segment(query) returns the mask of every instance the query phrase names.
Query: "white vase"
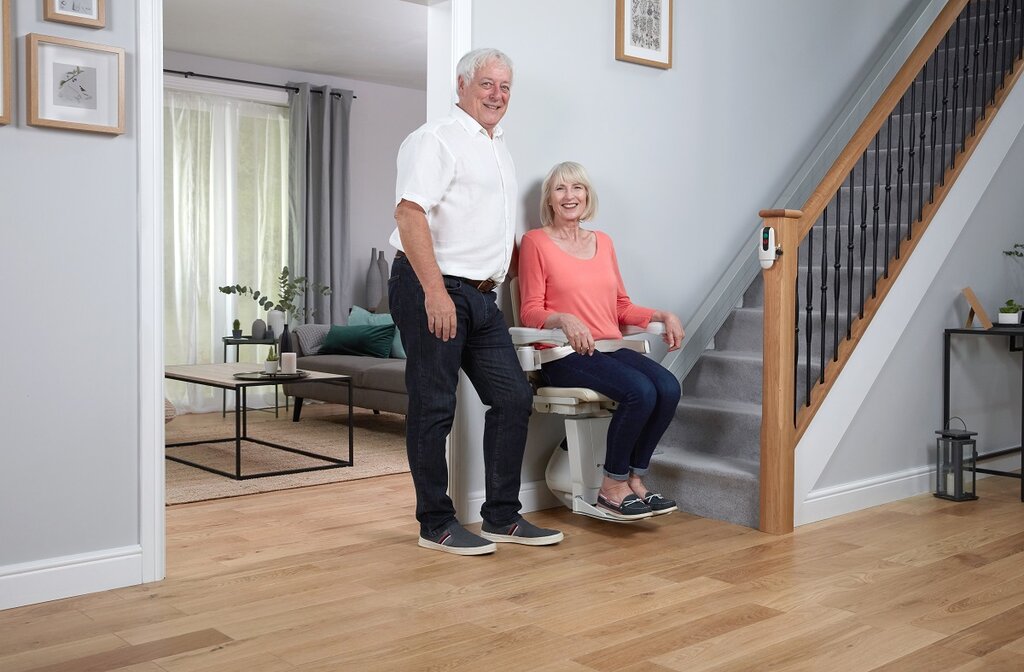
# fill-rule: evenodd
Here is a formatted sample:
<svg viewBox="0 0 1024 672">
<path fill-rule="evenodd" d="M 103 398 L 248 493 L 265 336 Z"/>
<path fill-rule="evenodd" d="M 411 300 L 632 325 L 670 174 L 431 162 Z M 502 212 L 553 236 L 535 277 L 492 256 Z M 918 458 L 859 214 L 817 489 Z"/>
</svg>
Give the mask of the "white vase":
<svg viewBox="0 0 1024 672">
<path fill-rule="evenodd" d="M 267 325 L 272 328 L 275 338 L 279 338 L 282 333 L 285 322 L 285 316 L 283 311 L 277 310 L 272 310 L 267 313 Z"/>
<path fill-rule="evenodd" d="M 1021 320 L 1021 314 L 1019 311 L 1015 313 L 998 313 L 997 323 L 1001 324 L 1019 324 Z"/>
<path fill-rule="evenodd" d="M 277 360 L 265 360 L 264 365 L 265 372 L 270 374 L 277 373 L 279 361 Z"/>
</svg>

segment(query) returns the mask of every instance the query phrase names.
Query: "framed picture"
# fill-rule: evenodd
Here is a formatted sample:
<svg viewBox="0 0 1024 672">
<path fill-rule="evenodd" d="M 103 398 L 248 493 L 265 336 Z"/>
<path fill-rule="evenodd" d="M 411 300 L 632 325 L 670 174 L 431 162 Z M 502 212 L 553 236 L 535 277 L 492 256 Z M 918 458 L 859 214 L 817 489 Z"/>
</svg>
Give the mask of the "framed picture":
<svg viewBox="0 0 1024 672">
<path fill-rule="evenodd" d="M 969 286 L 962 289 L 962 294 L 965 298 L 969 306 L 968 316 L 965 322 L 965 328 L 973 328 L 973 321 L 976 316 L 984 329 L 991 329 L 993 325 L 982 305 L 973 291 Z"/>
<path fill-rule="evenodd" d="M 123 134 L 125 124 L 125 49 L 38 34 L 28 34 L 26 38 L 26 62 L 28 98 L 28 125 L 80 130 L 114 134 Z"/>
<path fill-rule="evenodd" d="M 11 25 L 10 0 L 0 0 L 0 124 L 10 124 L 12 117 L 12 99 L 13 41 Z"/>
<path fill-rule="evenodd" d="M 66 23 L 95 28 L 105 28 L 105 0 L 43 0 L 44 12 L 44 20 Z"/>
<path fill-rule="evenodd" d="M 672 42 L 673 0 L 616 0 L 616 59 L 664 69 L 672 68 Z"/>
</svg>

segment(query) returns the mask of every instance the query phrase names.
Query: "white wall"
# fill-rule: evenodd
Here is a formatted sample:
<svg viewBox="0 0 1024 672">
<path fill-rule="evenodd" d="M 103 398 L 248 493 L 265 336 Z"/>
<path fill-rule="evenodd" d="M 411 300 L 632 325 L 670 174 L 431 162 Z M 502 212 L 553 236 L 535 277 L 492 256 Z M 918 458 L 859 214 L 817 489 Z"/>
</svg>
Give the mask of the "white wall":
<svg viewBox="0 0 1024 672">
<path fill-rule="evenodd" d="M 164 68 L 285 85 L 289 81 L 303 81 L 353 90 L 357 98 L 352 104 L 350 123 L 350 180 L 351 262 L 347 269 L 355 303 L 361 305 L 365 302 L 365 279 L 371 248 L 383 249 L 389 262 L 395 251 L 386 243 L 394 227 L 394 211 L 395 159 L 399 145 L 406 135 L 426 120 L 426 95 L 425 91 L 225 60 L 168 51 L 164 54 Z"/>
<path fill-rule="evenodd" d="M 41 4 L 33 0 L 16 0 L 11 4 L 15 38 L 15 121 L 0 128 L 0 216 L 6 235 L 0 250 L 0 282 L 5 287 L 7 320 L 24 336 L 11 342 L 4 360 L 0 404 L 0 609 L 15 601 L 13 582 L 28 572 L 42 573 L 69 558 L 138 555 L 140 541 L 139 304 L 137 140 L 139 131 L 136 74 L 136 4 L 114 3 L 108 7 L 106 29 L 96 30 L 43 21 Z M 32 32 L 122 47 L 127 51 L 127 132 L 121 136 L 31 127 L 26 125 L 25 35 Z"/>
<path fill-rule="evenodd" d="M 675 0 L 673 68 L 666 71 L 614 60 L 614 2 L 523 0 L 473 0 L 472 45 L 499 47 L 513 59 L 516 69 L 510 108 L 503 122 L 516 166 L 521 193 L 519 216 L 521 231 L 540 225 L 537 213 L 540 181 L 554 163 L 574 159 L 587 166 L 600 197 L 601 211 L 593 226 L 609 233 L 615 242 L 626 287 L 635 302 L 678 312 L 685 325 L 758 222 L 758 210 L 771 206 L 848 99 L 915 0 L 774 0 L 768 3 L 745 0 Z M 524 474 L 526 488 L 540 492 L 546 458 L 559 431 L 556 419 L 533 417 Z M 469 425 L 462 474 L 475 500 L 482 498 L 482 464 L 478 448 L 483 412 Z M 522 499 L 546 503 L 544 496 L 529 494 Z M 471 510 L 459 512 L 467 520 L 476 514 Z"/>
</svg>

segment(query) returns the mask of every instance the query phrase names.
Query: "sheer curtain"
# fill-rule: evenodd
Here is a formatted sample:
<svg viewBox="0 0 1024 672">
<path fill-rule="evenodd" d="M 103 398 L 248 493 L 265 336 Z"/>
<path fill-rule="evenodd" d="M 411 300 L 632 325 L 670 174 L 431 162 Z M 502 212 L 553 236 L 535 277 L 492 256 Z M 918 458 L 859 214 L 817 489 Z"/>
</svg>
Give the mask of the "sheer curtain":
<svg viewBox="0 0 1024 672">
<path fill-rule="evenodd" d="M 287 108 L 203 93 L 184 92 L 168 88 L 165 92 L 165 227 L 165 361 L 169 364 L 211 363 L 223 360 L 222 336 L 230 335 L 236 317 L 247 335 L 255 318 L 267 316 L 252 299 L 219 293 L 218 286 L 240 284 L 261 290 L 275 299 L 277 276 L 289 260 L 288 209 L 289 112 Z M 181 412 L 208 412 L 221 408 L 221 390 L 167 381 L 166 394 Z M 268 346 L 241 346 L 238 359 L 254 362 L 254 371 L 266 356 Z M 273 387 L 251 390 L 247 400 L 251 406 L 273 404 Z M 227 359 L 232 362 L 235 348 L 230 346 Z"/>
</svg>

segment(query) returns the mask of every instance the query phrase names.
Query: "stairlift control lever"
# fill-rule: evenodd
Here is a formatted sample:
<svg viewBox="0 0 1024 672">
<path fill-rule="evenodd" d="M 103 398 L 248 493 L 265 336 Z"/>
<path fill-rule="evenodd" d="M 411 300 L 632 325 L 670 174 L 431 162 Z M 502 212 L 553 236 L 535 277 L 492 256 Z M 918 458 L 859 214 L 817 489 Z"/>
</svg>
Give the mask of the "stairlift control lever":
<svg viewBox="0 0 1024 672">
<path fill-rule="evenodd" d="M 782 254 L 782 250 L 776 245 L 775 233 L 773 228 L 767 226 L 762 229 L 761 243 L 758 249 L 758 256 L 760 264 L 763 269 L 770 269 L 777 257 Z"/>
</svg>

